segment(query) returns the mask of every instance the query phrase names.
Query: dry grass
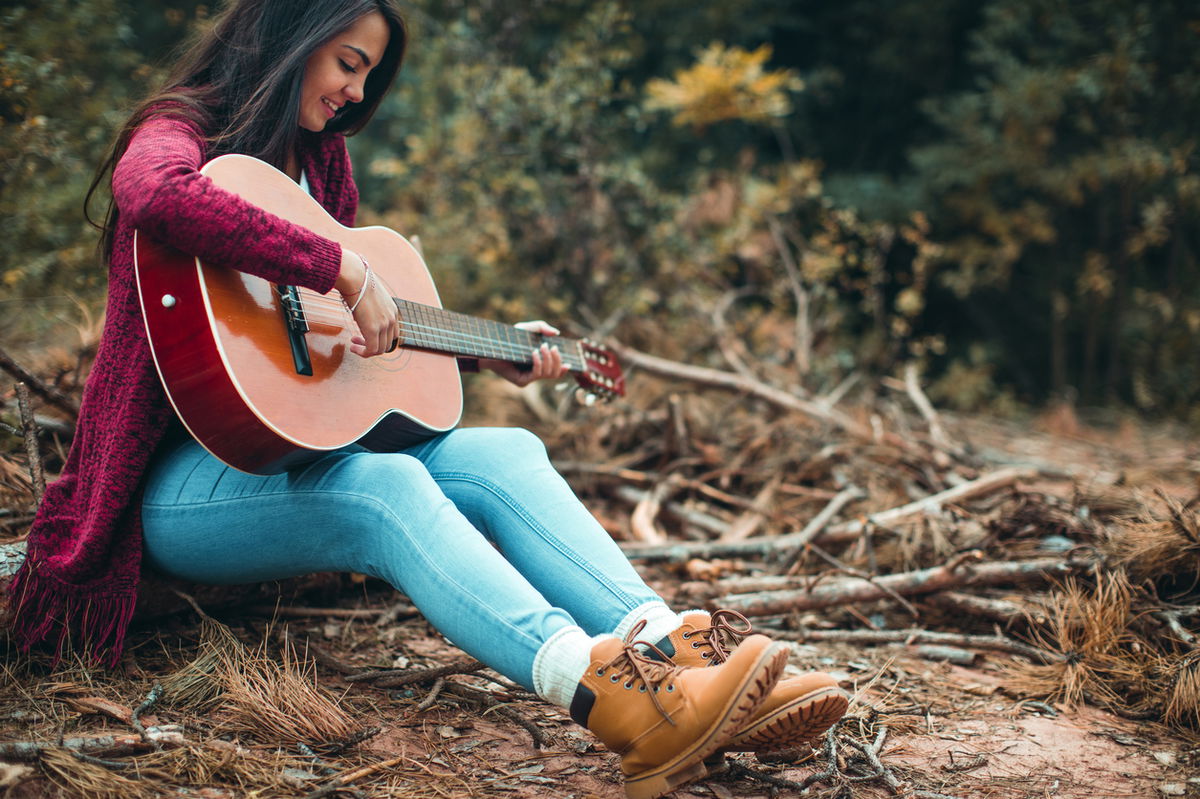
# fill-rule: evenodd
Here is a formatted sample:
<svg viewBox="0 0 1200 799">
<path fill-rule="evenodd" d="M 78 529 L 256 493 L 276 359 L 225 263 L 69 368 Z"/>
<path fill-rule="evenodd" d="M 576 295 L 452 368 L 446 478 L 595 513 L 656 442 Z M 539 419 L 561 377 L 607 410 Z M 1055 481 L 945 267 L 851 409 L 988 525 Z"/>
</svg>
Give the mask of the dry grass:
<svg viewBox="0 0 1200 799">
<path fill-rule="evenodd" d="M 1178 659 L 1174 669 L 1164 714 L 1164 718 L 1168 723 L 1200 731 L 1200 647 Z"/>
<path fill-rule="evenodd" d="M 50 750 L 41 757 L 40 764 L 43 773 L 57 786 L 69 796 L 89 797 L 89 799 L 152 799 L 157 796 L 161 796 L 159 783 L 140 779 L 132 779 L 107 767 L 78 759 L 71 752 L 63 750 Z"/>
<path fill-rule="evenodd" d="M 283 645 L 280 661 L 270 657 L 265 638 L 263 644 L 246 658 L 243 653 L 222 658 L 216 673 L 225 690 L 219 715 L 221 731 L 243 734 L 263 742 L 301 743 L 314 747 L 342 741 L 352 736 L 360 727 L 317 682 L 314 662 L 301 660 L 290 643 Z"/>
<path fill-rule="evenodd" d="M 1122 524 L 1115 526 L 1105 540 L 1104 548 L 1113 566 L 1127 571 L 1135 582 L 1159 579 L 1165 576 L 1180 576 L 1189 575 L 1194 579 L 1197 572 L 1196 565 L 1200 558 L 1200 518 L 1196 511 L 1164 493 L 1158 492 L 1165 509 L 1158 512 L 1147 501 Z"/>
<path fill-rule="evenodd" d="M 1045 697 L 1051 701 L 1075 705 L 1089 698 L 1109 704 L 1122 703 L 1121 685 L 1139 681 L 1144 671 L 1129 657 L 1130 627 L 1133 616 L 1133 590 L 1122 572 L 1102 573 L 1097 574 L 1095 588 L 1091 590 L 1072 578 L 1051 598 L 1046 608 L 1046 625 L 1032 627 L 1031 642 L 1042 649 L 1063 655 L 1062 662 L 1047 665 L 1013 662 L 1006 666 L 1008 688 L 1017 695 Z"/>
<path fill-rule="evenodd" d="M 242 735 L 254 740 L 316 747 L 350 738 L 360 728 L 338 702 L 318 685 L 314 662 L 300 659 L 289 639 L 283 644 L 278 661 L 269 652 L 270 630 L 256 649 L 251 650 L 226 626 L 206 616 L 201 623 L 201 639 L 198 656 L 162 680 L 169 701 L 176 706 L 213 712 L 220 733 Z"/>
</svg>

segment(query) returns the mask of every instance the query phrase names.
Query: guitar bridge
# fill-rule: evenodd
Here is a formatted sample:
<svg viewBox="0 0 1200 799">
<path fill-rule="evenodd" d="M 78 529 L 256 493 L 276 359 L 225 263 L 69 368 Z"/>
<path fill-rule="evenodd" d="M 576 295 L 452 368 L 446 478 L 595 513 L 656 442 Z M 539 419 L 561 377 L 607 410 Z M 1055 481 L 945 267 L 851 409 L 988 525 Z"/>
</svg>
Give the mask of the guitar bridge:
<svg viewBox="0 0 1200 799">
<path fill-rule="evenodd" d="M 310 330 L 297 286 L 279 284 L 276 288 L 280 295 L 280 304 L 291 349 L 296 374 L 313 376 L 313 369 L 305 334 Z"/>
</svg>

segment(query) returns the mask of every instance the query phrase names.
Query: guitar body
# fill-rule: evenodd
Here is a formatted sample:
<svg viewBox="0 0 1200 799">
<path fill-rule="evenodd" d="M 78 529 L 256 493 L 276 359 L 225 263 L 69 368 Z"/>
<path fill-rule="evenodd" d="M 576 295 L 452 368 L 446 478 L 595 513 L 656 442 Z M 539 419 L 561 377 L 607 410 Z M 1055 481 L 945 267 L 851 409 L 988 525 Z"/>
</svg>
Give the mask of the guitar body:
<svg viewBox="0 0 1200 799">
<path fill-rule="evenodd" d="M 274 474 L 324 453 L 357 443 L 374 450 L 394 450 L 454 427 L 460 419 L 464 400 L 455 354 L 403 347 L 389 354 L 364 359 L 350 352 L 350 338 L 358 330 L 336 291 L 324 296 L 301 288 L 298 305 L 287 305 L 274 285 L 261 278 L 198 259 L 135 234 L 135 268 L 142 309 L 156 366 L 171 403 L 190 433 L 218 458 L 241 471 Z M 216 184 L 273 213 L 364 255 L 387 285 L 405 299 L 440 309 L 438 293 L 421 257 L 406 239 L 385 227 L 348 228 L 340 224 L 284 174 L 255 158 L 232 155 L 213 160 L 202 169 Z M 297 309 L 307 329 L 300 335 L 288 335 L 287 308 Z M 299 339 L 311 374 L 301 373 L 293 346 Z"/>
</svg>

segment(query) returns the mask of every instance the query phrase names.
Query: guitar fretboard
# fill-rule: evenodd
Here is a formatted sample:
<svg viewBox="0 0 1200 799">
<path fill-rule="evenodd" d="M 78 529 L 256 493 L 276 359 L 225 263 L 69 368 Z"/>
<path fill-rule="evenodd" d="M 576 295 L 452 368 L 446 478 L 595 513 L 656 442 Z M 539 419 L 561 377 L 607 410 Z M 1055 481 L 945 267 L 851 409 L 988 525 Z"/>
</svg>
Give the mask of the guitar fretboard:
<svg viewBox="0 0 1200 799">
<path fill-rule="evenodd" d="M 406 346 L 469 357 L 499 359 L 522 365 L 532 364 L 531 353 L 545 341 L 561 350 L 564 364 L 571 371 L 580 372 L 586 369 L 579 342 L 569 338 L 532 333 L 509 325 L 398 298 L 393 298 L 400 313 L 402 342 Z"/>
</svg>

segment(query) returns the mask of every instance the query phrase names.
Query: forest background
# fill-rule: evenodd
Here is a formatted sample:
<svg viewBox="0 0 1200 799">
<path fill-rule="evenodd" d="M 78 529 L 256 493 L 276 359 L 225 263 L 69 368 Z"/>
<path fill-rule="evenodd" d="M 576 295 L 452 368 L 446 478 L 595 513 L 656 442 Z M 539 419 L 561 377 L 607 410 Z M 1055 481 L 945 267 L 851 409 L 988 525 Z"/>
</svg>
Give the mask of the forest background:
<svg viewBox="0 0 1200 799">
<path fill-rule="evenodd" d="M 720 365 L 713 335 L 734 333 L 744 356 L 789 376 L 797 390 L 826 395 L 858 377 L 896 374 L 904 363 L 917 362 L 934 401 L 959 410 L 1003 412 L 1054 401 L 1200 424 L 1200 152 L 1200 7 L 1186 0 L 745 0 L 719 3 L 690 0 L 416 0 L 408 5 L 413 44 L 401 79 L 370 127 L 350 143 L 363 200 L 359 221 L 419 234 L 447 307 L 509 321 L 540 317 L 600 332 L 670 358 Z M 2 0 L 0 18 L 0 337 L 18 349 L 35 349 L 71 329 L 92 330 L 103 306 L 105 275 L 81 203 L 94 171 L 133 105 L 158 82 L 172 51 L 214 8 L 191 0 Z"/>
</svg>

